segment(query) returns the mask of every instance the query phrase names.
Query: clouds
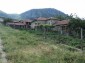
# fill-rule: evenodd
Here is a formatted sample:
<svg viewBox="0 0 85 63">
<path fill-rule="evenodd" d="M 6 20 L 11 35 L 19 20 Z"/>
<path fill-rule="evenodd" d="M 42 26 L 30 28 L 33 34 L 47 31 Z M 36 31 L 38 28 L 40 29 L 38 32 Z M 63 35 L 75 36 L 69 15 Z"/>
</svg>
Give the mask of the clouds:
<svg viewBox="0 0 85 63">
<path fill-rule="evenodd" d="M 84 5 L 85 1 L 83 0 L 0 0 L 0 10 L 4 11 L 8 13 L 21 13 L 27 10 L 29 10 L 35 8 L 55 8 L 64 12 L 68 14 L 72 13 L 76 13 L 77 14 L 81 17 L 84 17 L 85 13 L 84 14 L 85 9 L 85 7 L 84 9 L 85 3 Z"/>
<path fill-rule="evenodd" d="M 14 12 L 15 14 L 16 12 L 19 13 L 23 12 L 30 9 L 37 8 L 49 8 L 54 6 L 55 1 L 51 0 L 0 0 L 0 10 L 2 10 L 6 12 L 10 13 Z"/>
</svg>

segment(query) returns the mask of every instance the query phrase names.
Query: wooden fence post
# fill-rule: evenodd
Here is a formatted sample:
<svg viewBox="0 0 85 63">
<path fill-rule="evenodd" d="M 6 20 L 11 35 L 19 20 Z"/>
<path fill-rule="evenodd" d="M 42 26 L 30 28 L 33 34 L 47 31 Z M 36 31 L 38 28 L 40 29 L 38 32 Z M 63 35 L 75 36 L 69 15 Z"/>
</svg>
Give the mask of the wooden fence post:
<svg viewBox="0 0 85 63">
<path fill-rule="evenodd" d="M 83 38 L 83 29 L 81 27 L 81 41 Z"/>
</svg>

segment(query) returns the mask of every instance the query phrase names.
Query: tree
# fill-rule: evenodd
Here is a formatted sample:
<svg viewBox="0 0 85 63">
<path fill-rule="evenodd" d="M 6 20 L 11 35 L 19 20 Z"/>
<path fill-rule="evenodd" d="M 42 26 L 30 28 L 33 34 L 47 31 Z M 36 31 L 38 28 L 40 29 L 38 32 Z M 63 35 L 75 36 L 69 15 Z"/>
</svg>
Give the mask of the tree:
<svg viewBox="0 0 85 63">
<path fill-rule="evenodd" d="M 3 22 L 3 24 L 7 25 L 6 24 L 6 23 L 11 22 L 12 22 L 12 19 L 8 18 L 5 18 Z"/>
<path fill-rule="evenodd" d="M 67 16 L 58 15 L 60 16 L 56 16 L 57 19 L 61 21 L 62 20 L 64 20 L 68 18 L 68 14 Z"/>
<path fill-rule="evenodd" d="M 81 40 L 81 46 L 80 44 L 82 51 L 83 49 L 83 44 L 84 34 L 85 24 L 85 20 L 83 20 L 79 18 L 72 18 L 71 17 L 70 22 L 68 26 L 70 30 L 70 33 L 71 31 L 74 35 L 79 35 L 79 37 Z M 74 34 L 74 33 L 75 33 L 76 34 Z"/>
</svg>

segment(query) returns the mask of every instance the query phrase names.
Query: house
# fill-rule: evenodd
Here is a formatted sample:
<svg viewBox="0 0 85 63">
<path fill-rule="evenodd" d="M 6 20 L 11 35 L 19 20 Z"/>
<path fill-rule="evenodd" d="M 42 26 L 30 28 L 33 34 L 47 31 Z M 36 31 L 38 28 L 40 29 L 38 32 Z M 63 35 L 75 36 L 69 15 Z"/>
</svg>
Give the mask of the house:
<svg viewBox="0 0 85 63">
<path fill-rule="evenodd" d="M 51 17 L 49 18 L 48 19 L 47 24 L 50 25 L 54 25 L 54 22 L 55 24 L 57 20 L 58 22 L 57 18 Z"/>
<path fill-rule="evenodd" d="M 16 21 L 10 22 L 5 25 L 10 26 L 14 28 L 20 28 L 29 29 L 31 25 L 32 20 L 24 20 L 20 21 Z"/>
<path fill-rule="evenodd" d="M 46 24 L 48 20 L 48 18 L 38 17 L 40 18 L 35 19 L 31 24 L 31 28 L 34 29 L 39 26 L 42 25 Z"/>
<path fill-rule="evenodd" d="M 7 23 L 6 25 L 11 27 L 14 28 L 25 28 L 25 24 L 24 24 L 20 22 L 16 22 L 18 23 L 10 22 L 12 23 Z"/>
<path fill-rule="evenodd" d="M 56 18 L 48 18 L 40 17 L 36 19 L 31 23 L 31 28 L 34 29 L 38 26 L 43 25 L 47 25 L 45 24 L 49 25 L 53 25 L 57 20 Z"/>
<path fill-rule="evenodd" d="M 30 27 L 31 29 L 31 24 L 33 20 L 27 19 L 20 21 L 27 26 L 24 26 L 29 29 Z"/>
<path fill-rule="evenodd" d="M 68 27 L 67 27 L 69 23 L 69 20 L 63 20 L 61 21 L 55 21 L 57 22 L 53 25 L 56 26 L 52 29 L 55 31 L 57 31 L 61 33 L 62 34 L 68 34 Z"/>
</svg>

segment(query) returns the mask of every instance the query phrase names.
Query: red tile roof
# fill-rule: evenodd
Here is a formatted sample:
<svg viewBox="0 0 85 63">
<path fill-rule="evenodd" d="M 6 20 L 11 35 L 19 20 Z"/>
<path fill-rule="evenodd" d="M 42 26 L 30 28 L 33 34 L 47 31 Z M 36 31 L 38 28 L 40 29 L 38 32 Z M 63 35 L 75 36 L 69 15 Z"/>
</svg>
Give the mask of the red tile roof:
<svg viewBox="0 0 85 63">
<path fill-rule="evenodd" d="M 23 23 L 16 23 L 13 25 L 26 25 Z"/>
<path fill-rule="evenodd" d="M 64 20 L 60 21 L 56 21 L 55 25 L 67 25 L 69 22 L 69 20 Z"/>
<path fill-rule="evenodd" d="M 15 23 L 6 23 L 9 25 L 13 25 Z"/>
<path fill-rule="evenodd" d="M 6 23 L 9 25 L 26 25 L 23 23 Z"/>
<path fill-rule="evenodd" d="M 24 20 L 20 22 L 14 21 L 6 24 L 11 25 L 26 25 L 26 22 L 32 22 L 32 20 L 31 20 L 25 19 L 27 20 Z"/>
</svg>

